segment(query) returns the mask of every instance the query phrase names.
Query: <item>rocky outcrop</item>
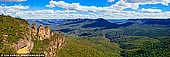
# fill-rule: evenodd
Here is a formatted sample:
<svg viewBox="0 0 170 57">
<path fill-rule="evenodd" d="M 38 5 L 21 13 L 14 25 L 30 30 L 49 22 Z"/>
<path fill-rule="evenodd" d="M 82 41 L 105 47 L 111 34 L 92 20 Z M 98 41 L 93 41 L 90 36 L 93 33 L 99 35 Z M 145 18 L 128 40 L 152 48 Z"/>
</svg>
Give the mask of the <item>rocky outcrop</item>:
<svg viewBox="0 0 170 57">
<path fill-rule="evenodd" d="M 2 35 L 3 41 L 3 42 L 7 42 L 7 38 L 10 36 L 7 35 Z"/>
<path fill-rule="evenodd" d="M 37 38 L 35 37 L 37 33 L 37 31 L 36 24 L 34 23 L 33 22 L 31 29 L 31 37 L 33 38 Z"/>
<path fill-rule="evenodd" d="M 47 51 L 44 51 L 45 55 L 45 57 L 56 57 L 57 56 L 57 52 L 66 45 L 65 42 L 65 36 L 62 34 L 54 33 L 54 36 L 52 36 L 57 38 L 55 39 L 49 43 L 49 45 L 47 49 Z M 57 49 L 57 50 L 56 51 L 56 49 Z"/>
<path fill-rule="evenodd" d="M 62 48 L 62 44 L 64 44 L 65 38 L 65 36 L 61 36 L 61 38 L 57 38 L 56 42 L 57 46 L 54 48 L 60 48 L 58 49 Z"/>
<path fill-rule="evenodd" d="M 19 53 L 30 53 L 33 48 L 34 44 L 32 41 L 31 32 L 32 34 L 31 29 L 29 26 L 26 28 L 26 32 L 22 32 L 24 33 L 24 38 L 17 41 L 18 42 L 11 45 L 14 46 L 18 54 Z"/>
<path fill-rule="evenodd" d="M 21 54 L 19 53 L 30 53 L 33 48 L 34 44 L 33 42 L 29 41 L 26 39 L 22 39 L 19 41 L 18 42 L 16 45 L 16 46 L 17 53 Z"/>
<path fill-rule="evenodd" d="M 20 39 L 15 46 L 16 46 L 16 50 L 18 50 L 27 46 L 28 41 L 25 39 Z"/>
<path fill-rule="evenodd" d="M 58 48 L 58 49 L 62 48 L 62 44 L 64 44 L 65 37 L 63 35 L 63 37 L 55 39 L 56 40 L 51 41 L 49 45 L 53 47 L 54 48 Z"/>
<path fill-rule="evenodd" d="M 45 39 L 50 38 L 51 34 L 49 25 L 48 27 L 47 25 L 45 28 Z"/>
<path fill-rule="evenodd" d="M 22 20 L 21 18 L 13 18 L 9 16 L 0 16 L 0 21 L 3 21 L 1 22 L 0 23 L 0 39 L 1 37 L 0 41 L 2 41 L 0 45 L 1 46 L 0 51 L 0 52 L 5 53 L 20 53 L 18 54 L 27 53 L 34 52 L 35 50 L 35 53 L 42 53 L 44 51 L 51 51 L 46 53 L 50 53 L 49 56 L 51 53 L 55 53 L 55 49 L 61 48 L 63 43 L 62 41 L 64 40 L 60 39 L 57 39 L 61 37 L 53 37 L 54 35 L 54 33 L 51 33 L 50 28 L 49 26 L 45 26 L 45 27 L 42 25 L 38 25 L 37 27 L 35 23 L 31 25 L 31 28 L 30 26 L 26 20 Z M 40 41 L 38 40 L 43 40 L 46 39 L 45 41 Z M 52 54 L 53 55 L 49 57 L 51 57 L 55 54 Z M 47 50 L 44 49 L 48 48 L 47 49 Z M 34 42 L 33 40 L 34 38 Z M 57 42 L 58 41 L 60 42 Z M 57 48 L 54 48 L 55 47 Z M 34 48 L 36 49 L 33 49 Z"/>
<path fill-rule="evenodd" d="M 43 25 L 40 25 L 38 29 L 38 40 L 43 40 L 45 37 L 45 27 L 44 29 Z"/>
<path fill-rule="evenodd" d="M 38 40 L 42 40 L 50 38 L 51 34 L 50 27 L 48 25 L 44 27 L 45 26 L 41 25 L 37 28 L 36 29 L 36 25 L 37 24 L 33 23 L 31 28 L 31 32 L 32 38 L 37 38 Z"/>
<path fill-rule="evenodd" d="M 41 25 L 37 28 L 36 29 L 36 25 L 34 22 L 31 27 L 27 27 L 26 30 L 26 32 L 24 32 L 25 36 L 24 35 L 24 39 L 20 39 L 18 42 L 13 45 L 14 46 L 16 47 L 17 53 L 30 53 L 34 46 L 34 42 L 33 44 L 32 39 L 37 40 L 41 40 L 41 41 L 45 39 L 49 39 L 50 41 L 48 45 L 47 46 L 46 50 L 44 52 L 45 56 L 48 57 L 55 57 L 57 56 L 57 52 L 62 48 L 65 46 L 65 38 L 64 34 L 61 34 L 57 32 L 51 32 L 50 30 L 50 26 L 45 26 L 45 27 L 42 25 Z"/>
</svg>

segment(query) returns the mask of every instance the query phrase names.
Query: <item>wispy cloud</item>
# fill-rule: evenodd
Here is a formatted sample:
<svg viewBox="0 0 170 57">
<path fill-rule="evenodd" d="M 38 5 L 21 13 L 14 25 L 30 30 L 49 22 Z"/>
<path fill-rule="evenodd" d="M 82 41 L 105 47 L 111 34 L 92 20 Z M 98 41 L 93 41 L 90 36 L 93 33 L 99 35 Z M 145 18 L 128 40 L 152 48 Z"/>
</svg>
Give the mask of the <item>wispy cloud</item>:
<svg viewBox="0 0 170 57">
<path fill-rule="evenodd" d="M 21 2 L 26 1 L 28 0 L 0 0 L 0 2 Z"/>
<path fill-rule="evenodd" d="M 144 13 L 161 13 L 163 11 L 159 9 L 148 9 L 142 8 L 141 12 L 142 11 Z"/>
<path fill-rule="evenodd" d="M 53 8 L 54 7 L 58 7 L 68 10 L 73 10 L 85 12 L 118 12 L 121 10 L 117 10 L 115 7 L 115 9 L 108 7 L 103 7 L 89 6 L 83 6 L 78 3 L 74 3 L 70 4 L 63 1 L 55 2 L 57 1 L 50 1 L 48 6 L 47 4 L 46 7 Z"/>
<path fill-rule="evenodd" d="M 0 12 L 1 10 L 0 14 L 4 14 L 14 16 L 16 12 L 20 12 L 20 11 L 29 9 L 29 6 L 24 6 L 20 4 L 18 5 L 10 6 L 6 6 L 4 5 L 0 6 Z"/>
<path fill-rule="evenodd" d="M 113 2 L 115 0 L 108 0 L 108 2 Z"/>
<path fill-rule="evenodd" d="M 131 3 L 135 4 L 133 3 L 142 4 L 156 4 L 160 3 L 164 5 L 168 5 L 169 2 L 170 4 L 170 0 L 122 0 L 126 2 L 124 3 Z"/>
</svg>

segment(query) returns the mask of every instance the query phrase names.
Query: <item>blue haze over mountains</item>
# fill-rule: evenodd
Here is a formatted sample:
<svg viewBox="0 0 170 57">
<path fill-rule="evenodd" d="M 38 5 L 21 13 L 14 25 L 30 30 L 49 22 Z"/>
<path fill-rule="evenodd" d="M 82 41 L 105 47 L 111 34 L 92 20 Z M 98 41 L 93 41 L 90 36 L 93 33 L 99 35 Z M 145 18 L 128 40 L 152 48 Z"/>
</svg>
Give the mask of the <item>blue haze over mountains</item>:
<svg viewBox="0 0 170 57">
<path fill-rule="evenodd" d="M 123 24 L 124 24 L 128 22 L 135 23 L 136 22 L 140 22 L 144 24 L 155 24 L 166 25 L 170 25 L 170 19 L 104 19 L 100 21 L 108 20 L 107 21 L 108 23 Z M 53 25 L 61 25 L 65 22 L 70 21 L 75 21 L 72 23 L 76 23 L 74 24 L 79 23 L 89 20 L 94 21 L 100 20 L 99 19 L 103 19 L 101 18 L 98 19 L 26 19 L 29 23 L 29 24 L 36 23 L 37 25 L 41 25 L 40 24 L 52 26 Z M 64 25 L 69 25 L 69 23 L 68 23 Z"/>
<path fill-rule="evenodd" d="M 65 33 L 70 34 L 75 34 L 80 36 L 84 36 L 101 37 L 105 37 L 109 39 L 110 39 L 111 42 L 114 38 L 124 36 L 146 36 L 150 37 L 163 36 L 169 36 L 170 30 L 170 19 L 107 19 L 100 18 L 96 19 L 27 19 L 27 20 L 30 24 L 35 23 L 38 25 L 43 24 L 45 27 L 45 25 L 49 25 L 51 27 L 51 31 L 56 31 Z M 104 36 L 101 35 L 104 33 Z"/>
<path fill-rule="evenodd" d="M 49 25 L 50 27 L 55 28 L 55 26 L 65 26 L 74 24 L 79 24 L 83 23 L 83 25 L 79 27 L 82 28 L 93 28 L 98 27 L 103 28 L 104 26 L 104 29 L 110 29 L 124 27 L 128 27 L 129 25 L 129 27 L 134 24 L 138 24 L 142 25 L 146 24 L 144 25 L 154 25 L 162 27 L 162 26 L 165 27 L 170 27 L 170 19 L 107 19 L 100 18 L 96 19 L 25 19 L 27 20 L 29 24 L 36 23 L 38 25 L 42 24 L 42 25 L 46 26 L 44 25 Z M 80 25 L 76 25 L 78 26 Z"/>
</svg>

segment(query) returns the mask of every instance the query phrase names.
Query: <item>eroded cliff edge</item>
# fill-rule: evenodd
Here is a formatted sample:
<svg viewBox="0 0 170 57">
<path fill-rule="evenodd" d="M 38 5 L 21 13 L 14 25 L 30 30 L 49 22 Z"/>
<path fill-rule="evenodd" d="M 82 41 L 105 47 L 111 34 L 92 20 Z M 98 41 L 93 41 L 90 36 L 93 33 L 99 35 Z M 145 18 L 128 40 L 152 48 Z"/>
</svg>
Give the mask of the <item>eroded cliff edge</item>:
<svg viewBox="0 0 170 57">
<path fill-rule="evenodd" d="M 30 26 L 30 24 L 28 24 L 28 22 L 22 19 L 17 17 L 18 18 L 12 18 L 14 17 L 4 15 L 0 15 L 0 30 L 1 28 L 0 33 L 0 53 L 16 53 L 20 54 L 25 53 L 25 54 L 32 53 L 44 53 L 46 57 L 51 57 L 55 56 L 55 57 L 57 56 L 57 52 L 55 51 L 59 51 L 63 46 L 64 48 L 65 42 L 64 43 L 65 37 L 65 35 L 57 32 L 52 32 L 50 31 L 50 27 L 48 26 L 43 27 L 45 26 L 43 25 L 37 25 L 40 27 L 36 28 L 36 24 L 35 23 Z"/>
</svg>

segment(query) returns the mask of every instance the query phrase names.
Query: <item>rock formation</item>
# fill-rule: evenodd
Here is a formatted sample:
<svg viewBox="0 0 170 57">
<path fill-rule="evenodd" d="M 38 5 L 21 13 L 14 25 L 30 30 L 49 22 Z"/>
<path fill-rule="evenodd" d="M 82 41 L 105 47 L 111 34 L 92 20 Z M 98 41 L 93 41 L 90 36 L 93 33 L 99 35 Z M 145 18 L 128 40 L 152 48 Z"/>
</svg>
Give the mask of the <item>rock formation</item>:
<svg viewBox="0 0 170 57">
<path fill-rule="evenodd" d="M 17 53 L 21 54 L 19 53 L 30 53 L 33 48 L 34 44 L 34 43 L 26 39 L 22 39 L 18 41 L 17 44 L 15 44 L 17 52 Z"/>
<path fill-rule="evenodd" d="M 58 38 L 50 42 L 50 46 L 52 46 L 54 48 L 58 48 L 58 49 L 62 48 L 62 44 L 64 44 L 64 41 L 65 37 L 63 36 L 62 38 Z"/>
<path fill-rule="evenodd" d="M 40 25 L 38 29 L 38 40 L 43 40 L 45 37 L 45 29 L 43 25 Z"/>
<path fill-rule="evenodd" d="M 50 38 L 51 34 L 50 32 L 50 28 L 51 27 L 47 26 L 45 28 L 45 39 Z"/>
<path fill-rule="evenodd" d="M 28 39 L 26 40 L 31 41 L 32 40 L 31 33 L 31 28 L 28 26 L 27 26 L 25 34 L 24 39 Z"/>
<path fill-rule="evenodd" d="M 15 46 L 16 47 L 17 53 L 30 53 L 33 48 L 34 44 L 32 41 L 32 39 L 36 40 L 40 40 L 49 39 L 50 41 L 46 49 L 46 51 L 44 51 L 46 57 L 56 57 L 57 55 L 57 53 L 61 48 L 65 46 L 65 41 L 64 43 L 65 38 L 64 34 L 61 34 L 57 32 L 51 32 L 50 30 L 50 26 L 45 26 L 45 27 L 42 25 L 41 25 L 37 28 L 36 29 L 36 25 L 34 22 L 31 27 L 28 27 L 26 32 L 25 33 L 24 39 L 20 39 L 17 43 L 12 46 Z M 51 36 L 51 40 L 50 38 Z M 56 51 L 57 49 L 57 52 Z"/>
<path fill-rule="evenodd" d="M 3 42 L 7 42 L 7 37 L 8 39 L 9 35 L 3 35 L 2 38 L 3 38 Z"/>
<path fill-rule="evenodd" d="M 18 54 L 19 53 L 30 53 L 33 48 L 34 44 L 31 40 L 32 40 L 31 33 L 31 28 L 29 26 L 26 28 L 26 32 L 23 33 L 25 33 L 24 38 L 19 40 L 19 42 L 18 40 L 16 44 L 15 42 L 12 46 L 14 46 L 16 49 Z"/>
<path fill-rule="evenodd" d="M 27 42 L 29 42 L 25 39 L 20 39 L 15 46 L 16 46 L 16 50 L 18 50 L 22 48 L 27 46 Z"/>
<path fill-rule="evenodd" d="M 66 36 L 61 35 L 61 37 L 56 39 L 58 40 L 56 41 L 57 43 L 57 48 L 61 48 L 63 43 L 64 43 L 65 37 Z"/>
<path fill-rule="evenodd" d="M 37 30 L 36 25 L 34 22 L 31 27 L 31 37 L 34 38 L 35 38 L 36 34 L 37 34 Z"/>
<path fill-rule="evenodd" d="M 48 25 L 44 27 L 45 26 L 41 25 L 37 28 L 36 29 L 36 25 L 37 24 L 33 23 L 31 29 L 31 34 L 32 38 L 37 38 L 38 40 L 42 40 L 50 38 L 51 34 L 50 27 Z"/>
<path fill-rule="evenodd" d="M 49 45 L 47 49 L 46 50 L 48 51 L 44 51 L 45 55 L 45 57 L 56 57 L 57 56 L 57 52 L 62 48 L 65 46 L 65 41 L 64 43 L 65 39 L 65 36 L 62 34 L 54 33 L 54 37 L 57 39 L 55 39 L 49 43 Z M 56 51 L 56 49 L 57 49 L 57 50 Z"/>
</svg>

